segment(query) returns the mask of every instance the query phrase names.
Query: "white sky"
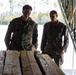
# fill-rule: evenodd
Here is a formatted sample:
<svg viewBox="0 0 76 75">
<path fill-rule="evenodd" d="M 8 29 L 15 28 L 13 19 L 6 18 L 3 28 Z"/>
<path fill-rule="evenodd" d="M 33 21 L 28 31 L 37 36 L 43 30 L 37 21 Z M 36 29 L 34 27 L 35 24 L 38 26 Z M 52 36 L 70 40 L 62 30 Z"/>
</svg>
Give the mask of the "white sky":
<svg viewBox="0 0 76 75">
<path fill-rule="evenodd" d="M 35 6 L 36 10 L 38 13 L 39 11 L 45 12 L 45 11 L 47 11 L 53 8 L 56 8 L 57 9 L 57 7 L 54 6 L 58 6 L 57 2 L 56 2 L 57 0 L 53 0 L 53 1 L 52 0 L 49 0 L 49 3 L 48 4 L 45 4 L 46 3 L 46 0 L 44 2 L 41 2 L 41 0 L 26 0 L 28 1 L 27 4 L 29 4 L 33 7 Z M 9 7 L 10 7 L 9 2 L 8 2 L 9 0 L 0 0 L 0 3 L 2 3 L 2 5 L 0 5 L 0 10 L 2 11 L 0 13 L 2 12 L 2 13 L 6 11 L 9 11 Z M 18 4 L 18 2 L 23 1 L 25 2 L 25 0 L 13 0 L 13 1 L 16 1 L 15 3 Z M 21 11 L 21 10 L 19 9 L 17 7 L 14 9 L 15 11 L 20 10 Z M 45 3 L 44 3 L 45 2 Z M 22 8 L 22 7 L 21 8 Z"/>
<path fill-rule="evenodd" d="M 44 0 L 44 2 L 41 2 L 41 0 L 27 0 L 27 2 L 25 3 L 25 0 L 13 0 L 13 3 L 15 1 L 15 3 L 14 4 L 17 5 L 18 3 L 20 4 L 21 3 L 22 4 L 22 6 L 19 6 L 19 8 L 16 5 L 15 8 L 13 9 L 13 12 L 22 12 L 22 6 L 23 6 L 22 1 L 23 1 L 24 4 L 28 4 L 32 6 L 33 10 L 32 12 L 35 11 L 37 14 L 38 12 L 45 12 L 48 13 L 48 15 L 51 10 L 56 10 L 58 13 L 59 16 L 58 18 L 60 21 L 65 22 L 63 21 L 62 13 L 61 13 L 61 10 L 59 9 L 60 8 L 58 3 L 58 0 L 48 0 L 48 4 L 47 4 L 47 0 Z M 11 9 L 10 8 L 9 0 L 0 0 L 0 10 L 1 12 L 0 12 L 2 14 L 6 12 L 9 12 Z M 19 3 L 19 2 L 21 2 Z M 2 4 L 1 3 L 2 3 Z M 35 9 L 34 9 L 35 8 Z"/>
</svg>

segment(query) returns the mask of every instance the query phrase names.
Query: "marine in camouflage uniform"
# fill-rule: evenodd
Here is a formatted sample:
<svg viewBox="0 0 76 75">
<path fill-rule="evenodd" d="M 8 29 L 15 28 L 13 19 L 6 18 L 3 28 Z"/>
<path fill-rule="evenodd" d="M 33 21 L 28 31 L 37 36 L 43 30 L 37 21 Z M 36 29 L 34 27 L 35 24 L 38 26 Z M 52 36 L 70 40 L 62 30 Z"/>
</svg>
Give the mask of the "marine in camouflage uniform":
<svg viewBox="0 0 76 75">
<path fill-rule="evenodd" d="M 53 19 L 52 21 L 48 22 L 44 25 L 43 36 L 42 35 L 41 49 L 43 54 L 48 54 L 53 60 L 54 58 L 54 60 L 58 66 L 60 66 L 59 63 L 59 61 L 61 65 L 63 63 L 63 59 L 62 55 L 63 57 L 63 52 L 66 52 L 68 45 L 69 40 L 68 39 L 68 31 L 67 26 L 66 26 L 62 23 L 57 20 L 57 12 L 53 10 L 53 11 L 50 12 L 50 16 L 52 20 Z M 56 21 L 53 20 L 56 19 Z"/>
<path fill-rule="evenodd" d="M 12 50 L 20 50 L 18 51 L 23 50 L 32 50 L 32 48 L 33 46 L 36 50 L 37 48 L 37 36 L 38 38 L 37 24 L 29 17 L 30 11 L 33 9 L 29 8 L 30 6 L 29 5 L 25 5 L 23 8 L 23 15 L 20 17 L 13 19 L 10 23 L 8 27 L 7 32 L 5 38 L 5 42 L 7 49 Z M 25 18 L 27 15 L 28 19 L 26 20 L 24 20 L 24 16 Z"/>
</svg>

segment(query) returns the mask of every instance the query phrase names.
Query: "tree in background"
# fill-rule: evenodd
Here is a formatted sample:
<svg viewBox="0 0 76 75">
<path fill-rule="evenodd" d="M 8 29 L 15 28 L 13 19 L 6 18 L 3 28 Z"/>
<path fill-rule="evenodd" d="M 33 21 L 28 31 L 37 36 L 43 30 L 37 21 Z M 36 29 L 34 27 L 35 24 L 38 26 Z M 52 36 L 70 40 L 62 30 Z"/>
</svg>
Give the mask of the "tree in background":
<svg viewBox="0 0 76 75">
<path fill-rule="evenodd" d="M 27 4 L 31 3 L 29 1 L 31 0 L 8 0 L 7 3 L 7 4 L 5 7 L 4 3 L 0 2 L 0 6 L 1 8 L 6 7 L 7 7 L 7 9 L 10 9 L 5 11 L 5 9 L 3 13 L 2 11 L 0 14 L 0 25 L 8 25 L 11 20 L 16 17 L 20 16 L 22 12 L 22 6 L 26 4 Z M 46 0 L 43 0 L 38 3 L 38 1 L 33 0 L 32 3 L 35 4 L 31 6 L 33 7 L 32 16 L 31 14 L 32 18 L 33 19 L 39 24 L 43 24 L 50 19 L 47 17 L 49 15 L 47 13 L 40 10 L 39 10 L 38 6 L 36 6 L 37 3 L 39 5 L 40 2 L 42 6 L 43 4 L 47 5 L 47 1 L 49 0 L 44 1 Z M 8 4 L 8 7 L 7 6 Z M 38 10 L 38 11 L 37 12 L 37 10 Z"/>
</svg>

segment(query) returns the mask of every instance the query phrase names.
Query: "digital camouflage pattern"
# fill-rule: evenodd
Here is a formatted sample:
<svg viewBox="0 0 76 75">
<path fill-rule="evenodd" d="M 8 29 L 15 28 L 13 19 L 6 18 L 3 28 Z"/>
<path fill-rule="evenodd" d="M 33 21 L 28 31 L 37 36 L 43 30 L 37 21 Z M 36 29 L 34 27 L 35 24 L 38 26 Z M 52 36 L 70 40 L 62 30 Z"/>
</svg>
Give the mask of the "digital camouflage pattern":
<svg viewBox="0 0 76 75">
<path fill-rule="evenodd" d="M 63 50 L 66 52 L 66 50 L 68 46 L 69 41 L 68 37 L 68 33 L 67 26 L 66 26 L 62 23 L 58 21 L 57 22 L 53 24 L 52 22 L 49 22 L 44 25 L 43 35 L 42 38 L 41 47 L 42 53 L 45 53 L 51 56 L 56 56 L 54 55 L 58 53 L 59 55 L 60 53 L 60 51 Z"/>
<path fill-rule="evenodd" d="M 7 49 L 12 50 L 32 50 L 32 46 L 36 47 L 35 48 L 36 50 L 37 46 L 37 41 L 38 33 L 37 29 L 37 25 L 30 17 L 28 21 L 24 23 L 23 19 L 22 21 L 22 16 L 17 18 L 16 18 L 11 21 L 8 27 L 7 32 L 5 38 L 5 43 L 7 47 Z"/>
</svg>

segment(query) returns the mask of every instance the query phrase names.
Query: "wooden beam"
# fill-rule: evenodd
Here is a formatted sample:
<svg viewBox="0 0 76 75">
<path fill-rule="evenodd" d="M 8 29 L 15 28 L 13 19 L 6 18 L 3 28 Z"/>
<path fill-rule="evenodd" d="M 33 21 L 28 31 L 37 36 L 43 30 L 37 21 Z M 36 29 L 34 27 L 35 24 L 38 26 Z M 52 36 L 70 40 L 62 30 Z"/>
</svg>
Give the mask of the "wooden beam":
<svg viewBox="0 0 76 75">
<path fill-rule="evenodd" d="M 28 52 L 24 51 L 19 52 L 21 53 L 21 59 L 20 57 L 22 66 L 22 71 L 23 75 L 33 75 L 30 64 L 27 54 L 27 53 Z"/>
<path fill-rule="evenodd" d="M 4 63 L 5 51 L 0 51 L 0 75 L 2 75 L 3 67 Z"/>
<path fill-rule="evenodd" d="M 48 63 L 52 70 L 54 70 L 55 73 L 57 73 L 57 75 L 65 75 L 62 70 L 57 66 L 59 65 L 55 65 L 57 64 L 53 61 L 52 60 L 47 54 L 43 54 L 42 57 L 43 55 L 44 61 L 45 59 L 47 63 Z"/>
<path fill-rule="evenodd" d="M 19 52 L 17 51 L 6 51 L 6 56 L 4 68 L 3 73 L 3 75 L 13 75 L 11 74 L 15 75 L 19 75 L 17 74 L 22 75 L 21 72 L 19 59 Z"/>
<path fill-rule="evenodd" d="M 36 52 L 35 51 L 35 56 L 40 67 L 42 71 L 43 75 L 65 75 L 60 69 L 51 59 L 47 54 L 45 55 L 40 54 L 42 53 Z M 56 69 L 55 70 L 55 68 L 56 68 Z"/>
<path fill-rule="evenodd" d="M 34 75 L 42 75 L 41 71 L 38 65 L 34 56 L 34 51 L 27 51 L 27 53 L 30 64 L 33 74 Z"/>
</svg>

